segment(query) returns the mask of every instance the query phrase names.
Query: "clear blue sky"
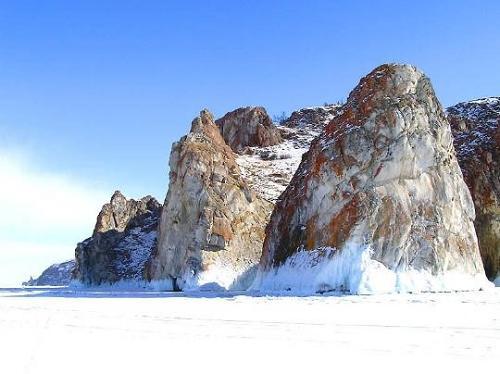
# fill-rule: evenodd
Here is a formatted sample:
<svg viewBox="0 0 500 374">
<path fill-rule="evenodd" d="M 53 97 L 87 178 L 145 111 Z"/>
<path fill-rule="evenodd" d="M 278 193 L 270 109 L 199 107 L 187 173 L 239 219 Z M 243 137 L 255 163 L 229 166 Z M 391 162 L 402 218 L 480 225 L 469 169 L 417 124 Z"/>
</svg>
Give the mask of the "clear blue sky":
<svg viewBox="0 0 500 374">
<path fill-rule="evenodd" d="M 239 106 L 262 105 L 272 114 L 344 99 L 363 75 L 384 62 L 403 62 L 417 65 L 430 76 L 439 97 L 444 105 L 475 98 L 500 94 L 500 1 L 170 1 L 90 1 L 0 1 L 0 150 L 26 155 L 31 173 L 58 175 L 110 195 L 116 187 L 135 197 L 150 193 L 163 201 L 167 185 L 167 162 L 171 144 L 186 132 L 192 119 L 201 108 L 208 107 L 217 117 Z"/>
</svg>

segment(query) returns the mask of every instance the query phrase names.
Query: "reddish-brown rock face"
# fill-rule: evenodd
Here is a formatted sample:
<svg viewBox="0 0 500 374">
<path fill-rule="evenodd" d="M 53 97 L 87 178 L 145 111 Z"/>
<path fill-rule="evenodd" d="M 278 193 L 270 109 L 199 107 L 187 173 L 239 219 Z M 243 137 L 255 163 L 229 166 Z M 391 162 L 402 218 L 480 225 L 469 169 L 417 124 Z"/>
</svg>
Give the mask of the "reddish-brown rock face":
<svg viewBox="0 0 500 374">
<path fill-rule="evenodd" d="M 289 282 L 280 277 L 280 268 L 291 267 L 307 253 L 311 254 L 312 267 L 304 272 L 320 269 L 319 263 L 328 258 L 333 267 L 321 273 L 321 289 L 347 290 L 353 292 L 370 292 L 377 288 L 385 291 L 404 289 L 413 291 L 475 288 L 485 284 L 484 272 L 480 257 L 473 223 L 474 208 L 456 159 L 449 125 L 428 78 L 415 68 L 407 65 L 383 65 L 364 77 L 351 93 L 345 106 L 312 144 L 288 187 L 278 200 L 267 228 L 258 282 L 261 288 L 293 288 L 297 279 L 311 279 L 300 272 Z M 384 273 L 384 285 L 379 288 L 375 279 Z M 357 268 L 359 274 L 353 274 L 353 267 Z M 311 290 L 306 283 L 299 286 Z M 367 278 L 368 270 L 372 276 Z"/>
<path fill-rule="evenodd" d="M 458 104 L 447 109 L 448 117 L 454 136 L 454 142 L 457 153 L 457 157 L 463 173 L 464 179 L 470 190 L 475 207 L 476 215 L 475 226 L 479 242 L 479 247 L 487 276 L 492 280 L 500 276 L 500 97 L 491 97 Z"/>
<path fill-rule="evenodd" d="M 240 108 L 228 113 L 215 122 L 219 127 L 224 140 L 236 153 L 243 153 L 246 147 L 262 147 L 271 146 L 282 142 L 280 132 L 273 124 L 265 109 L 261 107 L 247 107 Z"/>
</svg>

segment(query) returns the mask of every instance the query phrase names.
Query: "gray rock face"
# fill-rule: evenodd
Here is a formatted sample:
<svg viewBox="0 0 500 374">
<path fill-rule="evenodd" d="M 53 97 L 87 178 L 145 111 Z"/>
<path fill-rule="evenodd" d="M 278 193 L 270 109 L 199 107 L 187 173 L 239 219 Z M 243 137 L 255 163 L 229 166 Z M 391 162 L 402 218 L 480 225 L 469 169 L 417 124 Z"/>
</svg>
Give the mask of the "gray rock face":
<svg viewBox="0 0 500 374">
<path fill-rule="evenodd" d="M 42 272 L 42 273 L 39 277 L 35 279 L 31 279 L 28 281 L 23 283 L 23 286 L 67 286 L 71 281 L 73 271 L 75 267 L 75 260 L 71 260 L 61 263 L 54 264 Z"/>
<path fill-rule="evenodd" d="M 170 183 L 159 226 L 158 247 L 154 252 L 148 267 L 148 276 L 150 280 L 171 280 L 173 288 L 185 289 L 215 286 L 213 287 L 236 288 L 242 275 L 259 261 L 264 235 L 264 229 L 273 205 L 257 196 L 249 187 L 241 175 L 234 152 L 225 142 L 210 113 L 205 110 L 193 121 L 190 133 L 172 146 L 170 161 Z"/>
<path fill-rule="evenodd" d="M 217 126 L 219 126 L 222 136 L 226 143 L 231 147 L 234 152 L 243 153 L 247 147 L 264 147 L 282 143 L 280 132 L 273 124 L 265 109 L 261 107 L 246 107 L 240 108 L 228 113 L 216 121 Z"/>
<path fill-rule="evenodd" d="M 426 291 L 476 289 L 486 285 L 474 227 L 474 207 L 456 159 L 450 128 L 428 78 L 415 68 L 407 65 L 383 65 L 367 75 L 351 93 L 346 105 L 313 142 L 289 185 L 276 204 L 266 234 L 258 278 L 254 286 L 263 289 L 300 289 L 308 291 L 336 290 L 357 293 L 388 292 L 397 290 Z"/>
<path fill-rule="evenodd" d="M 119 281 L 134 280 L 143 280 L 145 264 L 156 244 L 156 232 L 162 206 L 150 195 L 139 200 L 127 199 L 118 191 L 113 194 L 110 203 L 104 205 L 98 216 L 93 235 L 77 245 L 75 252 L 76 264 L 73 275 L 75 279 L 86 285 L 92 285 L 111 284 Z"/>
<path fill-rule="evenodd" d="M 492 280 L 496 279 L 500 280 L 500 97 L 491 97 L 458 104 L 447 109 L 448 117 L 454 137 L 454 142 L 457 153 L 457 158 L 463 173 L 464 179 L 470 190 L 475 207 L 476 215 L 475 226 L 479 242 L 479 247 L 487 276 Z"/>
</svg>

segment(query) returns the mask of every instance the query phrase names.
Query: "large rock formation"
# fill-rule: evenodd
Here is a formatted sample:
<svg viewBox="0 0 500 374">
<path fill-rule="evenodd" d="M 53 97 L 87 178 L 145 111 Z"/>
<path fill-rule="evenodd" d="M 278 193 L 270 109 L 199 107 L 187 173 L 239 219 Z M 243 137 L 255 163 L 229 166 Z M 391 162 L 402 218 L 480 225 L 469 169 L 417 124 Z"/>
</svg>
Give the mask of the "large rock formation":
<svg viewBox="0 0 500 374">
<path fill-rule="evenodd" d="M 240 108 L 228 113 L 216 121 L 217 126 L 219 126 L 223 138 L 228 145 L 237 153 L 243 153 L 247 147 L 262 147 L 269 146 L 281 143 L 282 139 L 279 130 L 273 124 L 265 109 L 261 107 L 247 107 Z"/>
<path fill-rule="evenodd" d="M 72 273 L 75 267 L 75 260 L 70 260 L 65 262 L 61 263 L 54 264 L 42 272 L 42 274 L 37 278 L 35 279 L 31 278 L 28 282 L 23 282 L 23 286 L 66 286 L 70 284 L 72 277 Z"/>
<path fill-rule="evenodd" d="M 448 117 L 454 136 L 454 142 L 457 153 L 457 157 L 463 173 L 464 179 L 470 190 L 475 207 L 476 215 L 475 226 L 479 242 L 479 246 L 487 277 L 500 283 L 500 97 L 491 97 L 458 104 L 447 109 Z"/>
<path fill-rule="evenodd" d="M 113 195 L 109 203 L 104 205 L 98 216 L 93 235 L 77 245 L 75 252 L 76 266 L 73 274 L 75 279 L 86 285 L 112 284 L 121 281 L 139 281 L 143 279 L 145 264 L 156 242 L 157 233 L 156 232 L 162 206 L 150 195 L 139 200 L 127 199 L 117 190 Z"/>
<path fill-rule="evenodd" d="M 258 277 L 254 286 L 262 289 L 316 291 L 336 290 L 357 293 L 386 292 L 397 290 L 415 291 L 476 289 L 487 285 L 473 224 L 474 208 L 455 156 L 450 128 L 428 78 L 415 68 L 407 65 L 383 65 L 366 76 L 352 92 L 342 110 L 314 141 L 286 190 L 277 202 L 267 229 Z"/>
<path fill-rule="evenodd" d="M 161 217 L 157 249 L 153 254 L 148 267 L 148 276 L 150 280 L 171 280 L 173 289 L 187 289 L 203 287 L 245 288 L 244 281 L 240 278 L 259 261 L 264 235 L 264 229 L 272 209 L 272 204 L 257 196 L 248 186 L 240 174 L 240 170 L 236 162 L 236 155 L 224 140 L 210 113 L 204 110 L 194 119 L 190 133 L 172 146 L 170 161 L 170 184 Z"/>
</svg>

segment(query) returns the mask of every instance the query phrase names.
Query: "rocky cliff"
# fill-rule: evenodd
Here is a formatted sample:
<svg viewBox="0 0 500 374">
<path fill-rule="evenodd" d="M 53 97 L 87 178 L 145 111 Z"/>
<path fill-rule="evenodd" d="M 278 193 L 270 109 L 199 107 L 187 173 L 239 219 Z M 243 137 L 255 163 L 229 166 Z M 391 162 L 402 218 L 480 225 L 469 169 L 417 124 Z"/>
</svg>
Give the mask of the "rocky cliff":
<svg viewBox="0 0 500 374">
<path fill-rule="evenodd" d="M 458 161 L 461 167 L 465 181 L 469 188 L 474 202 L 476 214 L 475 226 L 479 242 L 480 250 L 487 276 L 492 280 L 496 278 L 500 281 L 500 129 L 500 97 L 491 97 L 458 104 L 447 109 L 448 119 L 451 125 Z"/>
<path fill-rule="evenodd" d="M 364 77 L 350 95 L 346 104 L 313 142 L 288 187 L 278 200 L 267 228 L 258 277 L 253 286 L 262 289 L 316 291 L 346 291 L 356 293 L 387 292 L 396 290 L 413 291 L 476 289 L 487 285 L 480 257 L 473 223 L 474 207 L 457 162 L 449 124 L 427 77 L 413 67 L 406 65 L 383 65 Z"/>
<path fill-rule="evenodd" d="M 75 252 L 76 264 L 73 274 L 74 278 L 86 285 L 112 284 L 120 281 L 143 280 L 145 264 L 156 242 L 157 233 L 156 232 L 160 214 L 161 206 L 155 199 L 150 196 L 145 197 L 137 201 L 133 199 L 127 199 L 117 190 L 113 195 L 109 203 L 104 205 L 98 216 L 93 235 L 77 245 Z"/>
<path fill-rule="evenodd" d="M 150 280 L 170 280 L 172 289 L 213 288 L 245 288 L 243 278 L 259 260 L 264 236 L 264 230 L 273 205 L 255 194 L 241 175 L 240 169 L 236 161 L 236 154 L 225 141 L 219 128 L 224 129 L 228 122 L 228 116 L 219 126 L 214 122 L 212 114 L 205 110 L 193 120 L 190 133 L 172 146 L 170 161 L 170 179 L 168 191 L 161 217 L 157 248 L 154 252 L 148 266 L 148 276 Z M 237 144 L 252 144 L 244 140 L 240 140 Z"/>
<path fill-rule="evenodd" d="M 75 267 L 75 260 L 70 260 L 65 262 L 61 263 L 54 264 L 42 272 L 42 273 L 38 278 L 34 279 L 31 278 L 28 282 L 23 282 L 23 286 L 66 286 L 70 284 L 72 277 L 72 273 Z"/>
</svg>

